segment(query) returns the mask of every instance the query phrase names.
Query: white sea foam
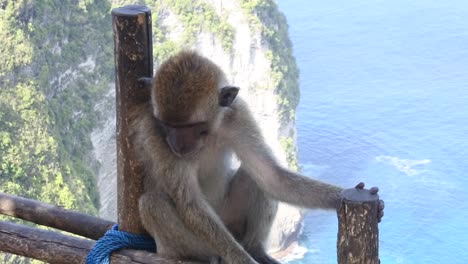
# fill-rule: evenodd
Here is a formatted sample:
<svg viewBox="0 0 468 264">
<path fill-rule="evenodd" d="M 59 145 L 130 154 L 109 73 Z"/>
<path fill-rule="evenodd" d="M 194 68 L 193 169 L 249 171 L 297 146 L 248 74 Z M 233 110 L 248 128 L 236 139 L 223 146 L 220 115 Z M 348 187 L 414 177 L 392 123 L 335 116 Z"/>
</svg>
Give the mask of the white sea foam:
<svg viewBox="0 0 468 264">
<path fill-rule="evenodd" d="M 296 245 L 292 251 L 289 254 L 279 260 L 283 263 L 287 263 L 294 260 L 303 259 L 305 254 L 310 251 L 310 250 L 305 247 L 298 245 Z"/>
<path fill-rule="evenodd" d="M 430 163 L 432 161 L 428 159 L 419 160 L 401 159 L 397 157 L 387 156 L 379 156 L 375 159 L 380 162 L 386 163 L 395 167 L 395 168 L 409 176 L 414 176 L 419 174 L 425 172 L 424 166 Z"/>
</svg>

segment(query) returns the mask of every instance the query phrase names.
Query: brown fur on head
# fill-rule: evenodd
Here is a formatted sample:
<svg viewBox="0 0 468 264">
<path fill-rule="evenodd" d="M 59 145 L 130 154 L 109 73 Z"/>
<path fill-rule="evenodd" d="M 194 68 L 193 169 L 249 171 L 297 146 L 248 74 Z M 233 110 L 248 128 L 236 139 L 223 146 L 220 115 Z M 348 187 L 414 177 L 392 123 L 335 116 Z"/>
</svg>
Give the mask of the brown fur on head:
<svg viewBox="0 0 468 264">
<path fill-rule="evenodd" d="M 173 124 L 183 124 L 207 121 L 213 118 L 212 114 L 217 112 L 218 104 L 218 91 L 225 78 L 223 72 L 212 62 L 206 58 L 199 55 L 193 51 L 182 51 L 163 62 L 156 73 L 153 84 L 152 91 L 152 101 L 156 117 L 165 122 Z M 208 114 L 212 116 L 205 116 Z"/>
<path fill-rule="evenodd" d="M 196 153 L 203 148 L 209 136 L 217 131 L 224 115 L 221 109 L 230 106 L 237 94 L 239 88 L 232 86 L 222 86 L 226 83 L 224 74 L 221 69 L 208 59 L 192 51 L 182 51 L 162 63 L 154 78 L 152 92 L 153 115 L 163 129 L 166 140 L 173 153 L 180 157 Z"/>
</svg>

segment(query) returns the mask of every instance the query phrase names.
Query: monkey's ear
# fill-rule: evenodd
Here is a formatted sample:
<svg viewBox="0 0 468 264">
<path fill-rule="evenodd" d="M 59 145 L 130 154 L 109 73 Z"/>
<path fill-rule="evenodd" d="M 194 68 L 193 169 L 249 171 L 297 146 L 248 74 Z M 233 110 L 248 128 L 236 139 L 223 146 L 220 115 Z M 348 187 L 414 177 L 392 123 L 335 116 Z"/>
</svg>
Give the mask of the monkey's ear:
<svg viewBox="0 0 468 264">
<path fill-rule="evenodd" d="M 219 105 L 223 107 L 225 107 L 230 106 L 236 97 L 238 93 L 239 89 L 239 87 L 231 86 L 226 86 L 222 88 L 219 94 Z"/>
</svg>

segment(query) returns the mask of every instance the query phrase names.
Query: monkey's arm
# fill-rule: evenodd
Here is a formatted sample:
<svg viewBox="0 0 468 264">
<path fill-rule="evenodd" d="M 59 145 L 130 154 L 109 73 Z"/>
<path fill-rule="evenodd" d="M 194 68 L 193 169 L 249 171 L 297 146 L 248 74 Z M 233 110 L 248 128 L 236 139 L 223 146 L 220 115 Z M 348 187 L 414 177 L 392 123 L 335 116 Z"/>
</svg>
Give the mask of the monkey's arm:
<svg viewBox="0 0 468 264">
<path fill-rule="evenodd" d="M 176 210 L 184 223 L 193 233 L 203 241 L 207 242 L 227 263 L 256 263 L 251 257 L 235 239 L 226 228 L 218 216 L 204 198 L 196 180 L 196 175 L 190 175 L 190 177 L 185 178 L 178 186 L 175 194 L 172 195 L 175 203 Z"/>
<path fill-rule="evenodd" d="M 236 154 L 241 161 L 241 165 L 251 176 L 263 191 L 275 199 L 307 208 L 336 208 L 339 200 L 342 188 L 303 176 L 285 169 L 277 162 L 270 149 L 266 144 L 254 119 L 244 103 L 241 100 L 237 101 L 227 119 L 229 130 L 230 142 Z"/>
</svg>

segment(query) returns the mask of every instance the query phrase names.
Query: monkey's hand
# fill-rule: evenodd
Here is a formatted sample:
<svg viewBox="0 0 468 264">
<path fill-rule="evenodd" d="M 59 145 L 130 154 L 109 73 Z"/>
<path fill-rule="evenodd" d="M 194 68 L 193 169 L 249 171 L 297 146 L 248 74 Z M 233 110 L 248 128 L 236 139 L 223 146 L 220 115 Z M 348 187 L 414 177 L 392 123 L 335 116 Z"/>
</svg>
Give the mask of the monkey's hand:
<svg viewBox="0 0 468 264">
<path fill-rule="evenodd" d="M 151 87 L 152 82 L 152 78 L 150 77 L 140 77 L 138 80 L 139 83 L 142 87 L 146 89 L 150 89 Z"/>
<path fill-rule="evenodd" d="M 378 222 L 380 222 L 384 214 L 384 201 L 380 199 L 379 198 L 378 209 L 378 213 L 377 218 L 378 216 Z M 377 188 L 379 187 L 373 187 L 369 189 L 370 196 L 371 195 L 377 195 L 379 189 Z M 361 182 L 354 187 L 357 190 L 363 190 L 365 186 L 366 185 L 362 182 Z M 341 206 L 341 202 L 340 200 L 340 204 Z"/>
</svg>

